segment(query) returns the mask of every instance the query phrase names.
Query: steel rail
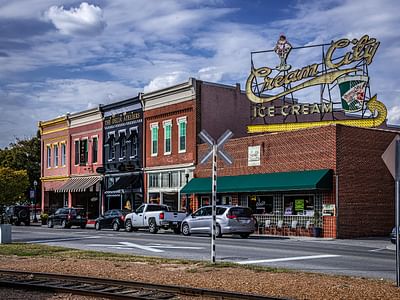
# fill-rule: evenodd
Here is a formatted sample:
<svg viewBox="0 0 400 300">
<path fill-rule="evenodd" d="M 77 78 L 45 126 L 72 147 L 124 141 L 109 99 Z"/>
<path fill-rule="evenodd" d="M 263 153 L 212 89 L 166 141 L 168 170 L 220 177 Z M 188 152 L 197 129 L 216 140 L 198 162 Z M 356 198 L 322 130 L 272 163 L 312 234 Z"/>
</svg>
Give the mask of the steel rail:
<svg viewBox="0 0 400 300">
<path fill-rule="evenodd" d="M 67 275 L 52 273 L 46 273 L 6 270 L 0 269 L 0 286 L 4 287 L 40 290 L 45 291 L 70 293 L 89 296 L 102 297 L 112 299 L 173 299 L 178 295 L 210 297 L 219 299 L 270 300 L 282 300 L 288 298 L 282 298 L 243 293 L 188 287 L 184 286 L 153 284 L 135 281 L 127 281 L 103 278 L 83 276 Z"/>
</svg>

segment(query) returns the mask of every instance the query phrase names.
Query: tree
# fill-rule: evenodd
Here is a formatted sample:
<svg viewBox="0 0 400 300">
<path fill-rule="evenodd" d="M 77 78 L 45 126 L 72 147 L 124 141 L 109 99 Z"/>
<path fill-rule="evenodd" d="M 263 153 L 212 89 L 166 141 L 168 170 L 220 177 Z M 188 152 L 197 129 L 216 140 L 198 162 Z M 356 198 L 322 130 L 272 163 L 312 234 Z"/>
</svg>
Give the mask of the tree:
<svg viewBox="0 0 400 300">
<path fill-rule="evenodd" d="M 0 167 L 0 205 L 10 205 L 15 204 L 19 202 L 25 202 L 26 198 L 25 197 L 25 193 L 29 186 L 29 180 L 28 175 L 26 170 L 14 170 L 10 168 L 4 167 Z"/>
<path fill-rule="evenodd" d="M 15 143 L 11 143 L 8 148 L 7 146 L 4 150 L 0 149 L 0 167 L 10 168 L 14 170 L 26 170 L 28 177 L 28 182 L 32 185 L 35 180 L 40 184 L 40 136 L 39 131 L 36 136 L 30 139 L 22 140 L 17 138 Z M 27 198 L 29 194 L 29 185 L 25 192 Z M 40 190 L 40 187 L 37 188 Z"/>
</svg>

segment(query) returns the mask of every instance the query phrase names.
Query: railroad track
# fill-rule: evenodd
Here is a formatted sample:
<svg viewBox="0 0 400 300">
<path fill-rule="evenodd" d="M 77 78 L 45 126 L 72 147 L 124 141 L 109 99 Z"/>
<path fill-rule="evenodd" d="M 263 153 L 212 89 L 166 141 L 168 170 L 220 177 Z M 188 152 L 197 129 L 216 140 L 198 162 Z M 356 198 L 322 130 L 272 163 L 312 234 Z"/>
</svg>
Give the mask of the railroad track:
<svg viewBox="0 0 400 300">
<path fill-rule="evenodd" d="M 56 292 L 69 293 L 97 297 L 102 297 L 112 299 L 179 299 L 179 296 L 206 297 L 221 299 L 238 299 L 281 300 L 285 298 L 261 296 L 245 293 L 230 292 L 181 286 L 153 284 L 131 281 L 126 281 L 92 277 L 67 275 L 48 273 L 29 272 L 5 270 L 0 270 L 0 286 L 4 287 L 24 289 L 39 290 L 47 292 Z"/>
</svg>

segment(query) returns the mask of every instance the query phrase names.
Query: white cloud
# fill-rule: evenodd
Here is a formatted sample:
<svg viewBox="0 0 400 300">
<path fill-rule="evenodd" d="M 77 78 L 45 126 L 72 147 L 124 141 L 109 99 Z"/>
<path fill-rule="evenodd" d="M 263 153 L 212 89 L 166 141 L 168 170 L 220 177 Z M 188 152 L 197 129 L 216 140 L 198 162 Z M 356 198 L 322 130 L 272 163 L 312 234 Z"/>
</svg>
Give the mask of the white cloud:
<svg viewBox="0 0 400 300">
<path fill-rule="evenodd" d="M 174 72 L 160 76 L 155 77 L 153 80 L 151 80 L 149 84 L 144 87 L 144 92 L 147 93 L 149 92 L 158 90 L 184 82 L 188 80 L 188 73 L 184 72 Z"/>
<path fill-rule="evenodd" d="M 55 26 L 61 33 L 68 35 L 88 35 L 101 33 L 107 24 L 103 18 L 103 13 L 101 8 L 97 6 L 82 2 L 78 8 L 70 8 L 69 10 L 65 10 L 63 6 L 57 7 L 58 6 L 53 6 L 49 8 L 45 15 Z"/>
<path fill-rule="evenodd" d="M 400 106 L 398 105 L 390 108 L 388 112 L 388 118 L 389 124 L 400 124 Z"/>
</svg>

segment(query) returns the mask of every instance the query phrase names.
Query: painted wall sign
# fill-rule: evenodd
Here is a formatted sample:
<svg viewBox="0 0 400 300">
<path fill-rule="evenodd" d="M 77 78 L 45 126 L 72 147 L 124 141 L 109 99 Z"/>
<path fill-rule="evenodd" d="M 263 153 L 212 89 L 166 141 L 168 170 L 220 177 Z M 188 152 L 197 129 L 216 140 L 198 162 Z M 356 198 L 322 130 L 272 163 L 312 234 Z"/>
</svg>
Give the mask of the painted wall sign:
<svg viewBox="0 0 400 300">
<path fill-rule="evenodd" d="M 295 122 L 267 123 L 263 125 L 248 125 L 248 133 L 257 132 L 282 131 L 332 124 L 342 124 L 363 127 L 377 127 L 385 121 L 387 113 L 386 107 L 377 99 L 377 95 L 371 96 L 367 66 L 371 64 L 379 46 L 380 42 L 366 34 L 359 39 L 343 39 L 327 44 L 298 47 L 293 47 L 287 40 L 285 36 L 281 35 L 273 50 L 252 52 L 252 68 L 246 83 L 246 93 L 249 100 L 253 103 L 252 118 L 265 118 L 279 116 L 283 117 L 316 114 L 321 116 L 320 121 L 310 122 Z M 322 47 L 322 57 L 320 63 L 313 63 L 302 67 L 292 68 L 287 62 L 289 54 L 300 49 L 304 52 L 313 47 Z M 299 103 L 294 94 L 303 89 L 320 86 L 320 96 L 319 103 Z M 266 55 L 273 52 L 280 58 L 280 64 L 275 67 L 255 67 L 253 56 L 262 53 Z M 334 112 L 359 113 L 359 115 L 342 119 L 335 119 Z M 333 115 L 330 119 L 324 118 L 327 114 Z M 274 105 L 274 101 L 278 102 L 278 105 Z M 333 95 L 336 89 L 337 96 Z"/>
</svg>

